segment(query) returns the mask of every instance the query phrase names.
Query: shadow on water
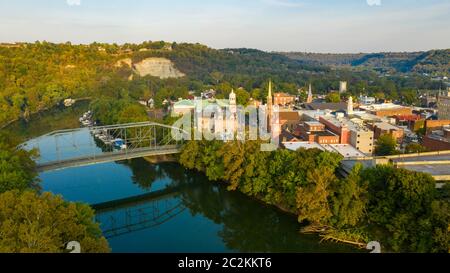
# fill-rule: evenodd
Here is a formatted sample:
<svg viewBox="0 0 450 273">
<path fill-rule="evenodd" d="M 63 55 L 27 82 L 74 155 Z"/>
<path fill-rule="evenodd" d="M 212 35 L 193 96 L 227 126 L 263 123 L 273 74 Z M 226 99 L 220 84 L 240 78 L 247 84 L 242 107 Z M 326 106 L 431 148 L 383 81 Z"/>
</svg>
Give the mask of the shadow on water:
<svg viewBox="0 0 450 273">
<path fill-rule="evenodd" d="M 79 117 L 89 109 L 89 101 L 81 101 L 70 107 L 60 106 L 38 113 L 32 115 L 29 121 L 26 121 L 22 119 L 13 123 L 2 130 L 9 133 L 23 141 L 36 137 L 38 137 L 56 130 L 70 129 L 79 128 L 80 124 L 79 121 Z"/>
<path fill-rule="evenodd" d="M 181 165 L 174 163 L 152 164 L 143 159 L 132 160 L 49 172 L 40 174 L 43 190 L 63 195 L 66 200 L 86 202 L 92 204 L 103 203 L 104 207 L 99 209 L 97 217 L 103 231 L 109 234 L 109 242 L 114 252 L 161 252 L 165 253 L 176 252 L 342 252 L 358 252 L 353 247 L 325 242 L 321 244 L 319 236 L 299 234 L 300 227 L 295 216 L 284 213 L 275 208 L 267 206 L 240 193 L 227 191 L 225 186 L 210 181 L 202 174 L 185 170 Z M 78 118 L 88 107 L 88 102 L 72 108 L 55 110 L 64 112 L 57 115 L 45 114 L 31 123 L 23 124 L 19 121 L 6 129 L 15 133 L 22 138 L 28 138 L 39 136 L 55 130 L 78 127 Z"/>
<path fill-rule="evenodd" d="M 356 252 L 359 251 L 349 246 L 325 242 L 321 243 L 319 237 L 314 235 L 305 235 L 299 233 L 300 226 L 293 215 L 287 214 L 273 207 L 265 205 L 238 192 L 229 192 L 224 186 L 208 181 L 204 175 L 195 172 L 187 171 L 177 164 L 173 163 L 166 163 L 152 166 L 143 160 L 133 160 L 123 164 L 129 166 L 133 172 L 133 181 L 138 184 L 144 189 L 149 190 L 152 186 L 152 181 L 165 177 L 172 181 L 168 188 L 176 191 L 176 195 L 167 195 L 167 198 L 162 200 L 158 197 L 138 202 L 133 201 L 126 205 L 117 206 L 119 213 L 127 212 L 130 216 L 129 221 L 135 218 L 137 222 L 142 221 L 139 231 L 151 233 L 152 228 L 161 225 L 171 225 L 170 221 L 174 221 L 182 211 L 173 208 L 180 205 L 187 210 L 191 218 L 204 218 L 213 223 L 218 227 L 216 235 L 222 242 L 224 246 L 223 252 L 276 252 Z M 169 212 L 173 212 L 173 217 L 164 217 L 164 211 L 155 212 L 160 205 L 155 202 L 165 202 L 171 203 L 166 207 Z M 160 222 L 156 221 L 161 218 L 166 221 Z M 127 223 L 135 226 L 140 223 Z M 135 217 L 132 217 L 133 211 L 137 213 Z M 114 235 L 111 239 L 114 247 Z M 146 215 L 150 219 L 144 219 Z M 196 251 L 194 245 L 192 251 Z"/>
</svg>

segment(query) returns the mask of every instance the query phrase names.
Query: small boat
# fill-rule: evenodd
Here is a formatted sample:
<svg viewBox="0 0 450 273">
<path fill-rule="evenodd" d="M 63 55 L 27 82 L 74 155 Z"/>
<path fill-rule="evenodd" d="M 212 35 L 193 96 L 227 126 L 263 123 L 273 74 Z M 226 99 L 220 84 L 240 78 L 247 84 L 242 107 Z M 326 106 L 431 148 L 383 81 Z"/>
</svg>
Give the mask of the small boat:
<svg viewBox="0 0 450 273">
<path fill-rule="evenodd" d="M 119 138 L 117 140 L 116 138 L 113 142 L 114 147 L 119 148 L 120 148 L 125 145 L 124 140 Z"/>
</svg>

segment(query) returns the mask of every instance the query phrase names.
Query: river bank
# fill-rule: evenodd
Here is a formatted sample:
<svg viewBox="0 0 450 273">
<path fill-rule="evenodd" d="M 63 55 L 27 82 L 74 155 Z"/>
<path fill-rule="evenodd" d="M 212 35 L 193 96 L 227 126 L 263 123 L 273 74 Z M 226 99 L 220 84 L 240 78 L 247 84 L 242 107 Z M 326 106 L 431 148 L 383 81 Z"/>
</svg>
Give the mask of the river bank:
<svg viewBox="0 0 450 273">
<path fill-rule="evenodd" d="M 58 130 L 79 128 L 79 117 L 89 109 L 89 100 L 84 100 L 76 103 L 72 107 L 56 106 L 50 109 L 33 114 L 28 121 L 21 119 L 16 121 L 1 129 L 1 131 L 6 132 L 17 138 L 22 142 L 32 138 L 38 137 L 53 131 Z"/>
<path fill-rule="evenodd" d="M 62 195 L 65 200 L 94 204 L 143 195 L 174 186 L 177 193 L 168 197 L 153 199 L 137 204 L 132 203 L 113 208 L 106 213 L 99 213 L 96 217 L 114 252 L 156 252 L 294 252 L 298 253 L 309 252 L 359 252 L 354 247 L 330 242 L 323 242 L 319 236 L 299 233 L 299 225 L 295 216 L 238 192 L 231 192 L 226 189 L 226 185 L 211 182 L 202 174 L 186 170 L 176 162 L 176 157 L 130 160 L 76 168 L 45 173 L 41 173 L 39 177 L 42 182 L 42 190 Z M 79 116 L 87 110 L 87 105 L 51 112 L 47 112 L 48 116 L 42 114 L 31 123 L 21 123 L 13 124 L 10 129 L 22 137 L 28 139 L 41 136 L 56 130 L 79 127 Z M 170 214 L 172 210 L 166 206 L 171 205 L 180 206 L 181 210 L 156 226 L 151 225 L 153 219 L 146 219 L 155 211 L 166 211 Z M 124 230 L 128 230 L 127 221 L 132 221 L 131 227 L 141 227 L 119 235 L 113 231 L 122 225 Z M 131 219 L 123 218 L 127 215 L 132 215 Z M 176 185 L 188 185 L 180 188 Z"/>
</svg>

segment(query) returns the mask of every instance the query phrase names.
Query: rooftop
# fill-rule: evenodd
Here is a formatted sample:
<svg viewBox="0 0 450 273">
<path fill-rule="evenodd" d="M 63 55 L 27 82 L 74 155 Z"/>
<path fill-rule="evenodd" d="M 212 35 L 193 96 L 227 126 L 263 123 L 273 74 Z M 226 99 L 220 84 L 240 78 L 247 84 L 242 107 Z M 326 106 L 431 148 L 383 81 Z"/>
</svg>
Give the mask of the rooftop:
<svg viewBox="0 0 450 273">
<path fill-rule="evenodd" d="M 296 97 L 294 96 L 293 95 L 282 92 L 277 92 L 279 93 L 275 93 L 274 96 L 277 97 Z"/>
<path fill-rule="evenodd" d="M 352 146 L 348 144 L 323 144 L 322 146 L 328 151 L 332 152 L 336 152 L 340 154 L 345 158 L 354 157 L 365 157 L 366 155 Z"/>
<path fill-rule="evenodd" d="M 326 115 L 328 116 L 323 116 L 321 117 L 331 123 L 337 127 L 346 127 L 350 130 L 355 131 L 369 131 L 369 129 L 364 126 L 360 126 L 360 125 L 353 122 L 347 118 L 336 118 L 335 116 L 331 115 Z"/>
<path fill-rule="evenodd" d="M 317 121 L 307 121 L 309 122 L 304 122 L 306 125 L 311 126 L 323 126 L 323 124 Z"/>
<path fill-rule="evenodd" d="M 321 145 L 317 143 L 303 142 L 283 142 L 283 144 L 286 148 L 287 149 L 294 151 L 296 151 L 301 148 L 308 149 L 312 149 L 316 148 L 317 149 L 324 150 L 324 149 Z"/>
<path fill-rule="evenodd" d="M 376 126 L 376 127 L 386 131 L 397 130 L 403 130 L 403 129 L 399 127 L 386 122 L 377 122 L 372 125 Z"/>
<path fill-rule="evenodd" d="M 313 148 L 319 149 L 323 151 L 327 151 L 337 153 L 341 155 L 345 158 L 351 158 L 355 157 L 359 158 L 366 157 L 366 155 L 350 145 L 346 144 L 323 144 L 321 145 L 317 143 L 301 142 L 283 142 L 283 144 L 286 148 L 290 150 L 295 151 L 301 148 L 308 149 L 315 149 Z"/>
<path fill-rule="evenodd" d="M 279 119 L 282 120 L 291 120 L 298 121 L 300 119 L 300 115 L 298 111 L 280 111 L 279 114 Z"/>
<path fill-rule="evenodd" d="M 345 102 L 341 102 L 339 103 L 306 103 L 305 105 L 306 109 L 311 110 L 346 110 L 347 108 L 347 103 Z"/>
<path fill-rule="evenodd" d="M 360 106 L 360 108 L 365 110 L 368 111 L 374 111 L 387 110 L 398 109 L 409 108 L 404 106 L 394 104 L 392 103 L 383 103 L 381 104 L 363 105 Z"/>
</svg>

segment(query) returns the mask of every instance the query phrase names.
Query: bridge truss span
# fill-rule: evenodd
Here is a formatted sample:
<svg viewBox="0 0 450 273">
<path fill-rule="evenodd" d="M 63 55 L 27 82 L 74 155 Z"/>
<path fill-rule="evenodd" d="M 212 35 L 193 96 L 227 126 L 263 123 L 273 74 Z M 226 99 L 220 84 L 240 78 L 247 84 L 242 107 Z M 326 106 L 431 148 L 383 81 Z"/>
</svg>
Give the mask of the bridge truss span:
<svg viewBox="0 0 450 273">
<path fill-rule="evenodd" d="M 162 124 L 151 122 L 140 122 L 134 123 L 66 130 L 62 130 L 53 132 L 27 142 L 21 145 L 26 149 L 35 149 L 39 150 L 39 157 L 37 160 L 38 171 L 48 171 L 66 168 L 89 165 L 136 158 L 149 156 L 166 155 L 179 153 L 183 141 L 178 137 L 187 133 L 179 128 Z"/>
</svg>

